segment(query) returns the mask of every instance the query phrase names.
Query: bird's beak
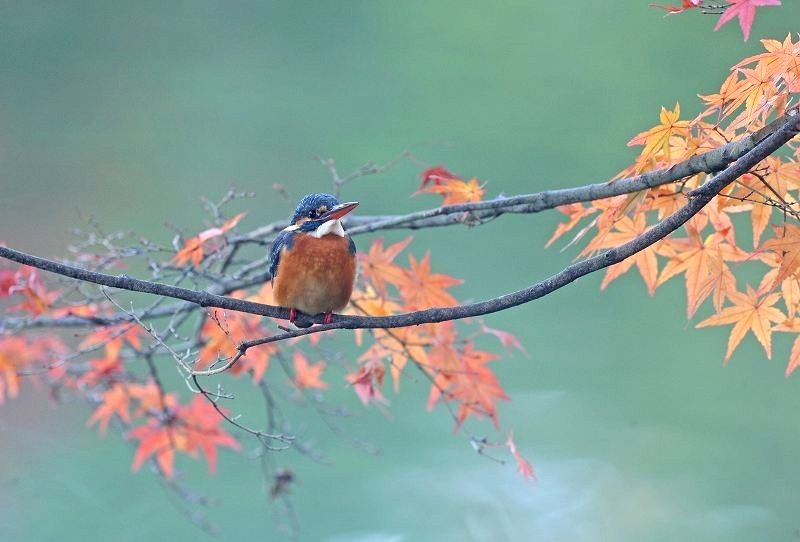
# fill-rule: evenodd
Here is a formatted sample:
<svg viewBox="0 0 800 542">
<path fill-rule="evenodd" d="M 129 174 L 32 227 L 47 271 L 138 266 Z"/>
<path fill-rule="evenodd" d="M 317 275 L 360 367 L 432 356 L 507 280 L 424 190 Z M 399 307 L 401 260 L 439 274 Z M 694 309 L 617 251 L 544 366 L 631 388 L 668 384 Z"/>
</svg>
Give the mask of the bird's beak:
<svg viewBox="0 0 800 542">
<path fill-rule="evenodd" d="M 355 209 L 358 205 L 358 202 L 346 202 L 335 206 L 328 211 L 316 220 L 324 222 L 330 220 L 339 219 Z"/>
</svg>

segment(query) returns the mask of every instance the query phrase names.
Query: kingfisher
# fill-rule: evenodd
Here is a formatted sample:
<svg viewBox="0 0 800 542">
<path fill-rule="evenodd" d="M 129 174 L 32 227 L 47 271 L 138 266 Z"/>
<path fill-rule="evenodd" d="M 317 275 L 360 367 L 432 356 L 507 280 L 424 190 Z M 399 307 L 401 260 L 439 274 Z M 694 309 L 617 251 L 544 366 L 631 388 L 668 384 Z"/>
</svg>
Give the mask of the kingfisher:
<svg viewBox="0 0 800 542">
<path fill-rule="evenodd" d="M 304 196 L 299 202 L 290 220 L 290 225 L 281 231 L 272 244 L 270 251 L 270 270 L 274 297 L 277 304 L 290 310 L 290 321 L 300 327 L 308 327 L 312 324 L 301 320 L 296 322 L 298 311 L 309 315 L 324 314 L 324 323 L 332 322 L 332 313 L 342 310 L 348 303 L 352 293 L 356 272 L 356 247 L 350 236 L 346 234 L 340 219 L 357 207 L 358 202 L 341 203 L 333 194 L 315 193 Z"/>
</svg>

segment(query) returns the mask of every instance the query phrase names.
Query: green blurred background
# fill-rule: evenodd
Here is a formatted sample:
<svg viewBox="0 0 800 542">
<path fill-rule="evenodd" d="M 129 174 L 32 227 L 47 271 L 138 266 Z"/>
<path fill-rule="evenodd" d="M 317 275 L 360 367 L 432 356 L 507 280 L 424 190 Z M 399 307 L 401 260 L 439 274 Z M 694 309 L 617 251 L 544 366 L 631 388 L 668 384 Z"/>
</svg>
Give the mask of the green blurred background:
<svg viewBox="0 0 800 542">
<path fill-rule="evenodd" d="M 107 230 L 129 230 L 167 245 L 173 234 L 165 221 L 195 232 L 204 226 L 199 197 L 218 198 L 231 185 L 258 193 L 240 206 L 249 209 L 244 230 L 287 215 L 298 195 L 330 189 L 330 177 L 313 156 L 333 157 L 343 172 L 411 150 L 420 160 L 487 181 L 488 197 L 603 181 L 628 165 L 635 153 L 624 145 L 632 135 L 655 124 L 660 106 L 680 102 L 687 117 L 700 111 L 695 94 L 714 92 L 733 63 L 760 50 L 759 37 L 784 38 L 800 22 L 800 3 L 759 10 L 750 41 L 745 44 L 735 22 L 714 34 L 715 17 L 692 14 L 666 18 L 642 1 L 586 2 L 216 2 L 197 0 L 178 2 L 0 2 L 0 238 L 13 247 L 45 255 L 63 255 L 71 230 L 92 215 Z M 598 274 L 526 306 L 489 317 L 487 323 L 519 335 L 531 357 L 515 354 L 495 366 L 513 401 L 502 406 L 501 419 L 539 471 L 536 485 L 524 485 L 510 464 L 503 467 L 475 455 L 442 408 L 425 413 L 425 382 L 406 382 L 400 395 L 389 392 L 391 419 L 361 407 L 351 390 L 333 384 L 330 397 L 357 413 L 342 423 L 349 434 L 380 446 L 381 455 L 363 454 L 303 412 L 318 446 L 334 463 L 324 467 L 292 453 L 276 459 L 292 466 L 300 480 L 293 494 L 303 540 L 352 541 L 470 540 L 615 541 L 797 540 L 800 536 L 797 508 L 798 378 L 783 378 L 789 337 L 776 337 L 775 359 L 770 362 L 751 336 L 723 369 L 727 328 L 696 330 L 686 322 L 683 286 L 675 280 L 649 299 L 640 280 L 627 276 L 600 293 Z M 53 405 L 44 390 L 26 386 L 20 398 L 0 407 L 0 540 L 195 540 L 207 537 L 177 512 L 150 472 L 130 473 L 131 446 L 113 434 L 103 439 L 84 427 L 90 409 L 79 401 Z M 561 215 L 550 213 L 539 216 L 505 217 L 481 228 L 416 232 L 412 249 L 418 256 L 430 248 L 435 268 L 466 280 L 455 292 L 462 300 L 481 299 L 526 286 L 563 268 L 575 253 L 542 248 Z M 224 452 L 216 477 L 191 460 L 180 461 L 189 486 L 216 499 L 207 514 L 227 540 L 280 539 L 281 516 L 268 506 L 257 460 Z M 407 161 L 383 175 L 353 182 L 342 195 L 361 201 L 362 214 L 398 213 L 437 205 L 434 197 L 409 198 L 421 167 Z M 271 189 L 274 182 L 286 185 L 290 202 Z M 486 423 L 472 429 L 500 439 Z"/>
</svg>

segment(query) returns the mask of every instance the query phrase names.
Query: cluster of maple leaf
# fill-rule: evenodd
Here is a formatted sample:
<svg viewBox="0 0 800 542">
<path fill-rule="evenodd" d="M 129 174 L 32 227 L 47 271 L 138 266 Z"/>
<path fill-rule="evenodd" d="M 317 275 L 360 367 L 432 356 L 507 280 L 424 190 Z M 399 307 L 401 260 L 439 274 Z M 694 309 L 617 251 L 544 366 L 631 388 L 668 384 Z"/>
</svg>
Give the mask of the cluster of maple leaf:
<svg viewBox="0 0 800 542">
<path fill-rule="evenodd" d="M 113 422 L 119 425 L 126 437 L 136 444 L 132 465 L 135 470 L 151 459 L 165 477 L 173 478 L 176 452 L 205 457 L 211 471 L 215 470 L 219 446 L 239 450 L 240 442 L 225 429 L 226 411 L 213 404 L 211 394 L 195 394 L 187 404 L 175 392 L 166 391 L 157 376 L 153 359 L 153 346 L 167 346 L 167 338 L 155 337 L 154 328 L 130 319 L 117 324 L 98 326 L 74 345 L 52 333 L 45 335 L 0 333 L 0 402 L 19 393 L 20 375 L 46 379 L 53 389 L 69 389 L 85 396 L 95 405 L 86 425 L 97 425 L 102 435 Z M 270 378 L 270 385 L 288 384 L 300 393 L 327 389 L 336 378 L 352 389 L 364 405 L 388 406 L 383 389 L 385 374 L 390 373 L 396 390 L 411 361 L 430 381 L 429 410 L 438 402 L 447 403 L 457 430 L 468 417 L 488 417 L 498 427 L 497 401 L 508 399 L 489 364 L 499 358 L 496 354 L 476 348 L 474 336 L 463 336 L 454 322 L 446 322 L 399 329 L 355 330 L 354 339 L 364 352 L 345 367 L 345 374 L 337 376 L 326 370 L 325 356 L 317 348 L 328 332 L 252 347 L 225 371 L 232 376 L 248 375 L 255 386 Z M 380 316 L 434 307 L 448 307 L 458 303 L 449 290 L 463 281 L 432 271 L 430 252 L 419 259 L 409 252 L 407 267 L 396 261 L 413 239 L 409 237 L 386 247 L 380 237 L 358 256 L 360 275 L 347 313 Z M 280 322 L 250 314 L 215 310 L 204 315 L 198 327 L 192 355 L 179 367 L 192 372 L 201 372 L 235 358 L 240 342 L 273 334 Z M 9 298 L 7 313 L 41 317 L 110 315 L 115 311 L 110 302 L 67 303 L 58 290 L 48 290 L 36 269 L 25 267 L 0 270 L 0 298 Z M 200 273 L 207 259 L 221 257 L 229 247 L 226 239 L 246 213 L 242 213 L 184 240 L 170 261 L 158 267 Z M 475 178 L 465 182 L 441 166 L 424 171 L 418 194 L 440 194 L 443 205 L 481 200 L 484 190 Z M 236 290 L 230 296 L 275 305 L 270 282 L 265 282 L 255 291 Z M 498 339 L 503 346 L 524 351 L 517 338 L 479 322 L 477 332 Z M 510 433 L 503 444 L 517 461 L 518 469 L 527 479 L 533 476 L 532 466 L 519 454 Z M 274 375 L 269 365 L 278 356 L 285 370 Z"/>
<path fill-rule="evenodd" d="M 771 358 L 773 331 L 793 333 L 796 337 L 786 370 L 787 377 L 800 363 L 800 236 L 798 200 L 800 196 L 800 146 L 793 140 L 784 153 L 771 156 L 733 183 L 682 227 L 684 236 L 672 235 L 607 270 L 601 288 L 636 266 L 650 294 L 670 279 L 682 276 L 686 286 L 688 319 L 692 318 L 707 299 L 711 298 L 714 314 L 698 323 L 697 327 L 733 325 L 724 359 L 726 363 L 750 330 Z M 764 127 L 770 120 L 787 112 L 800 95 L 800 43 L 789 36 L 783 41 L 761 40 L 766 51 L 736 63 L 716 94 L 699 95 L 706 109 L 692 119 L 682 119 L 678 103 L 671 111 L 662 107 L 659 124 L 635 136 L 628 144 L 643 147 L 634 164 L 617 175 L 622 178 L 677 164 L 700 152 L 711 150 Z M 580 255 L 585 256 L 629 241 L 686 203 L 685 192 L 702 184 L 709 177 L 702 172 L 682 181 L 631 194 L 592 202 L 587 205 L 577 203 L 560 208 L 570 219 L 558 226 L 548 245 L 580 224 L 576 239 L 589 239 Z M 740 285 L 736 275 L 760 276 L 758 283 Z"/>
</svg>

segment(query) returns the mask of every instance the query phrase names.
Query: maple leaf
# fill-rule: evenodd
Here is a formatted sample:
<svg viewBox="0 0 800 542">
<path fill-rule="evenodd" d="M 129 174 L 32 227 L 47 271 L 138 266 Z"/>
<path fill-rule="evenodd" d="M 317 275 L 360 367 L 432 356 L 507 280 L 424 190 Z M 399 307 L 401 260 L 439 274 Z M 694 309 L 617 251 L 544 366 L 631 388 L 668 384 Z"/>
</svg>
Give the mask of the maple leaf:
<svg viewBox="0 0 800 542">
<path fill-rule="evenodd" d="M 364 405 L 374 402 L 378 404 L 387 405 L 388 403 L 381 391 L 385 370 L 384 364 L 380 360 L 370 359 L 367 363 L 363 364 L 357 372 L 346 375 L 346 380 L 353 386 L 354 390 Z"/>
<path fill-rule="evenodd" d="M 174 449 L 184 445 L 182 436 L 173 431 L 171 425 L 163 425 L 154 417 L 148 424 L 137 427 L 128 432 L 128 438 L 140 440 L 134 455 L 131 470 L 138 471 L 147 459 L 153 456 L 158 464 L 165 477 L 171 480 L 174 476 Z"/>
<path fill-rule="evenodd" d="M 381 296 L 385 298 L 387 294 L 387 283 L 397 286 L 406 280 L 406 270 L 394 263 L 394 259 L 409 245 L 413 238 L 410 236 L 383 249 L 383 237 L 373 240 L 367 253 L 359 253 L 360 272 L 364 279 L 369 281 Z"/>
<path fill-rule="evenodd" d="M 205 457 L 211 474 L 216 473 L 218 454 L 217 448 L 221 446 L 227 447 L 236 451 L 240 450 L 240 443 L 231 435 L 219 427 L 223 419 L 210 402 L 200 395 L 195 395 L 191 403 L 181 408 L 179 414 L 184 424 L 182 428 L 186 435 L 186 451 L 191 454 L 200 449 Z"/>
<path fill-rule="evenodd" d="M 238 312 L 215 311 L 212 316 L 208 317 L 201 328 L 200 336 L 204 344 L 199 353 L 196 365 L 196 369 L 205 369 L 221 360 L 228 360 L 238 353 L 238 342 L 253 337 L 271 334 L 264 328 L 260 317 Z M 269 367 L 271 356 L 278 348 L 273 345 L 267 344 L 249 350 L 229 370 L 236 377 L 251 371 L 254 383 L 259 382 Z M 271 286 L 262 287 L 258 294 L 247 299 L 251 301 L 273 304 L 271 297 Z M 235 291 L 230 296 L 238 298 L 243 297 L 243 291 Z"/>
<path fill-rule="evenodd" d="M 785 371 L 785 375 L 786 377 L 790 376 L 795 369 L 800 365 L 800 337 L 795 339 L 792 347 L 789 362 Z"/>
<path fill-rule="evenodd" d="M 800 335 L 798 335 L 793 344 L 787 366 L 785 370 L 785 377 L 789 377 L 800 365 Z M 800 322 L 794 319 L 789 319 L 776 326 L 773 331 L 790 332 L 800 334 Z"/>
<path fill-rule="evenodd" d="M 701 228 L 690 223 L 685 226 L 689 235 L 687 238 L 669 238 L 659 248 L 659 254 L 669 258 L 658 279 L 658 287 L 681 272 L 685 274 L 687 301 L 687 318 L 691 319 L 705 299 L 713 292 L 715 309 L 720 310 L 727 292 L 735 290 L 735 279 L 725 261 L 744 261 L 748 255 L 737 248 L 722 242 L 723 237 L 715 233 L 703 239 L 700 233 Z"/>
<path fill-rule="evenodd" d="M 759 62 L 754 69 L 741 68 L 741 72 L 745 77 L 741 91 L 743 92 L 745 108 L 743 121 L 750 122 L 760 110 L 762 106 L 767 104 L 769 99 L 774 96 L 777 92 L 772 75 L 764 63 Z"/>
<path fill-rule="evenodd" d="M 794 79 L 800 69 L 800 42 L 794 44 L 791 39 L 791 33 L 782 42 L 775 40 L 763 39 L 761 42 L 767 52 L 763 53 L 746 58 L 737 64 L 733 66 L 734 71 L 753 62 L 763 62 L 770 71 L 780 77 Z"/>
<path fill-rule="evenodd" d="M 609 267 L 601 284 L 601 289 L 605 289 L 611 282 L 628 271 L 635 265 L 637 266 L 650 294 L 653 294 L 658 284 L 658 263 L 656 255 L 657 243 L 614 265 Z M 614 230 L 596 242 L 592 244 L 592 248 L 610 248 L 619 246 L 637 237 L 649 229 L 646 218 L 642 212 L 633 218 L 626 215 L 614 224 Z"/>
<path fill-rule="evenodd" d="M 138 417 L 146 414 L 153 416 L 173 411 L 177 408 L 179 403 L 177 397 L 174 393 L 164 393 L 152 379 L 144 384 L 133 383 L 126 386 L 129 397 L 138 403 L 134 416 Z"/>
<path fill-rule="evenodd" d="M 517 337 L 510 333 L 506 332 L 486 326 L 484 322 L 480 322 L 480 327 L 482 332 L 492 335 L 498 339 L 503 346 L 508 350 L 515 348 L 519 350 L 527 356 L 527 352 Z"/>
<path fill-rule="evenodd" d="M 662 106 L 660 116 L 660 124 L 644 132 L 640 133 L 629 141 L 627 146 L 644 145 L 641 155 L 642 162 L 646 162 L 655 157 L 657 153 L 662 152 L 664 160 L 669 162 L 671 157 L 670 152 L 670 138 L 676 135 L 687 137 L 689 134 L 690 121 L 679 121 L 680 113 L 680 104 L 676 103 L 675 108 L 671 111 Z"/>
<path fill-rule="evenodd" d="M 293 358 L 295 373 L 294 383 L 298 388 L 303 389 L 315 388 L 316 389 L 324 389 L 328 387 L 326 382 L 321 379 L 326 363 L 322 361 L 315 364 L 310 364 L 306 356 L 299 350 L 294 351 Z"/>
<path fill-rule="evenodd" d="M 89 369 L 76 380 L 79 385 L 94 388 L 102 382 L 113 382 L 118 376 L 122 375 L 123 369 L 119 356 L 112 357 L 107 355 L 105 357 L 88 360 Z"/>
<path fill-rule="evenodd" d="M 491 353 L 474 349 L 472 341 L 466 341 L 461 347 L 455 343 L 457 336 L 451 321 L 448 325 L 440 324 L 431 329 L 431 341 L 432 345 L 428 354 L 428 363 L 422 367 L 434 378 L 429 394 L 428 409 L 432 409 L 440 398 L 458 403 L 458 410 L 456 414 L 456 432 L 468 416 L 489 417 L 496 426 L 498 425 L 496 401 L 508 399 L 496 376 L 486 365 L 499 357 Z"/>
<path fill-rule="evenodd" d="M 597 212 L 598 208 L 591 206 L 585 207 L 581 202 L 556 207 L 558 211 L 563 213 L 569 217 L 568 221 L 558 225 L 555 232 L 547 242 L 544 248 L 547 248 L 565 233 L 569 231 L 576 226 L 579 221 L 583 218 Z"/>
<path fill-rule="evenodd" d="M 145 333 L 144 329 L 135 324 L 126 323 L 122 323 L 111 326 L 101 326 L 97 328 L 84 339 L 80 344 L 80 348 L 85 349 L 91 349 L 104 345 L 107 358 L 112 359 L 118 358 L 122 347 L 126 344 L 135 349 L 141 348 L 141 336 Z"/>
<path fill-rule="evenodd" d="M 194 268 L 199 266 L 205 255 L 205 245 L 209 240 L 223 235 L 228 231 L 235 227 L 246 214 L 246 212 L 242 212 L 227 221 L 220 227 L 210 228 L 202 232 L 186 241 L 183 248 L 177 252 L 171 261 L 176 265 L 181 266 L 191 261 Z"/>
<path fill-rule="evenodd" d="M 24 296 L 25 300 L 23 303 L 8 308 L 7 311 L 25 311 L 30 312 L 33 316 L 38 316 L 48 311 L 60 294 L 56 291 L 48 291 L 37 270 L 27 266 L 22 266 L 15 276 L 15 284 L 9 287 L 7 291 L 8 295 L 18 294 Z"/>
<path fill-rule="evenodd" d="M 442 195 L 444 199 L 441 205 L 450 205 L 464 203 L 481 201 L 485 191 L 475 178 L 465 182 L 459 179 L 442 179 L 440 183 L 418 190 L 415 194 L 424 193 L 433 193 Z"/>
<path fill-rule="evenodd" d="M 443 180 L 455 179 L 459 179 L 459 176 L 454 174 L 441 165 L 428 168 L 419 175 L 422 180 L 419 189 L 420 191 L 429 184 L 436 186 L 441 184 Z"/>
<path fill-rule="evenodd" d="M 435 274 L 430 272 L 430 251 L 418 262 L 413 255 L 409 254 L 410 268 L 405 274 L 403 281 L 398 285 L 401 296 L 407 308 L 413 310 L 435 307 L 452 306 L 457 304 L 457 300 L 445 290 L 446 289 L 463 283 L 463 281 L 444 274 Z"/>
<path fill-rule="evenodd" d="M 678 13 L 694 8 L 698 7 L 702 4 L 703 0 L 682 0 L 681 6 L 669 5 L 663 5 L 651 3 L 649 6 L 661 9 L 668 11 L 667 15 L 670 15 Z"/>
<path fill-rule="evenodd" d="M 20 337 L 7 336 L 0 339 L 0 405 L 4 402 L 6 397 L 13 398 L 17 396 L 19 392 L 19 385 L 18 370 L 28 365 L 30 361 L 28 353 L 28 342 Z"/>
<path fill-rule="evenodd" d="M 99 423 L 99 429 L 102 436 L 106 433 L 109 422 L 116 414 L 124 423 L 130 423 L 131 419 L 128 407 L 130 396 L 124 384 L 120 383 L 115 383 L 111 388 L 103 393 L 100 405 L 95 410 L 87 421 L 87 427 L 90 427 L 96 423 Z"/>
<path fill-rule="evenodd" d="M 16 284 L 16 271 L 9 269 L 0 269 L 0 297 L 8 297 L 10 289 Z"/>
<path fill-rule="evenodd" d="M 201 451 L 205 457 L 211 473 L 216 472 L 217 458 L 217 447 L 223 446 L 236 450 L 241 449 L 238 441 L 219 427 L 223 419 L 212 405 L 202 395 L 196 395 L 189 405 L 178 406 L 167 415 L 153 416 L 147 424 L 135 428 L 128 433 L 128 438 L 140 440 L 134 455 L 132 466 L 133 471 L 137 471 L 148 458 L 153 457 L 166 477 L 171 480 L 174 476 L 174 457 L 177 450 L 194 456 Z"/>
<path fill-rule="evenodd" d="M 469 341 L 461 353 L 462 369 L 457 373 L 449 375 L 452 380 L 452 386 L 447 390 L 450 397 L 460 403 L 456 418 L 456 431 L 469 415 L 480 417 L 485 416 L 490 417 L 496 428 L 500 425 L 497 417 L 496 401 L 509 399 L 496 376 L 485 364 L 499 358 L 495 355 L 488 352 L 474 350 L 473 345 Z"/>
<path fill-rule="evenodd" d="M 513 457 L 514 457 L 517 463 L 517 470 L 523 477 L 526 481 L 535 480 L 536 477 L 534 469 L 530 462 L 525 459 L 518 450 L 517 446 L 513 438 L 513 432 L 509 432 L 507 439 L 505 443 Z"/>
<path fill-rule="evenodd" d="M 765 349 L 768 359 L 771 359 L 771 335 L 772 329 L 771 322 L 780 322 L 786 319 L 785 315 L 778 309 L 772 306 L 781 298 L 780 294 L 771 294 L 761 297 L 748 284 L 746 293 L 736 292 L 728 292 L 728 298 L 734 305 L 723 309 L 716 314 L 697 324 L 698 328 L 702 327 L 734 324 L 729 337 L 728 346 L 724 362 L 726 363 L 749 329 Z"/>
<path fill-rule="evenodd" d="M 777 6 L 781 5 L 781 0 L 727 0 L 731 5 L 728 6 L 720 17 L 714 29 L 716 31 L 735 17 L 738 17 L 740 27 L 746 42 L 749 38 L 751 29 L 755 16 L 756 8 L 766 6 Z"/>
<path fill-rule="evenodd" d="M 775 226 L 775 237 L 769 239 L 762 244 L 762 249 L 774 251 L 778 257 L 780 262 L 780 266 L 772 287 L 790 277 L 795 275 L 800 267 L 800 227 L 792 224 L 784 224 L 784 226 Z"/>
<path fill-rule="evenodd" d="M 721 86 L 718 94 L 698 95 L 709 107 L 706 114 L 714 110 L 720 110 L 724 115 L 736 109 L 745 101 L 746 95 L 742 92 L 747 85 L 745 80 L 740 79 L 738 70 L 731 73 L 725 80 Z"/>
<path fill-rule="evenodd" d="M 390 333 L 384 330 L 374 330 L 375 342 L 358 358 L 358 362 L 380 362 L 388 360 L 394 384 L 395 390 L 399 390 L 400 377 L 404 368 L 408 361 L 412 360 L 420 366 L 425 366 L 429 365 L 427 354 L 424 347 L 428 342 L 425 325 L 414 328 L 397 328 Z"/>
</svg>

